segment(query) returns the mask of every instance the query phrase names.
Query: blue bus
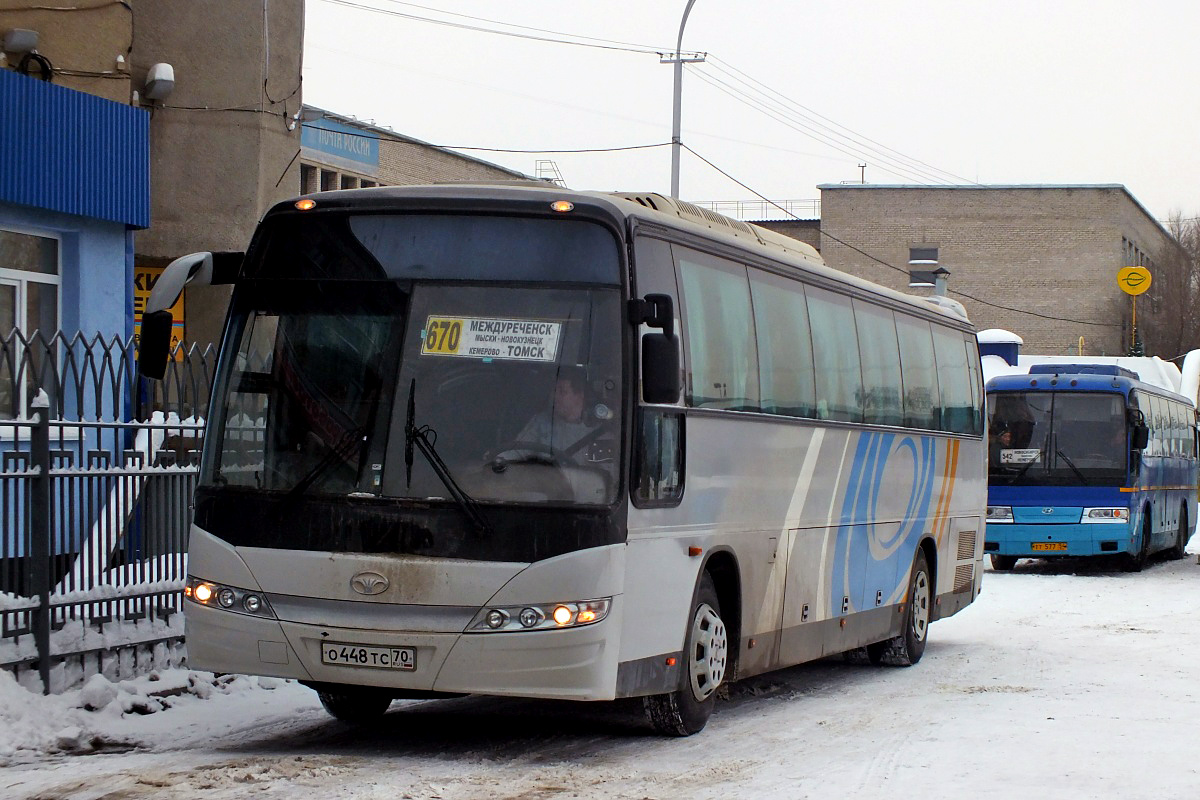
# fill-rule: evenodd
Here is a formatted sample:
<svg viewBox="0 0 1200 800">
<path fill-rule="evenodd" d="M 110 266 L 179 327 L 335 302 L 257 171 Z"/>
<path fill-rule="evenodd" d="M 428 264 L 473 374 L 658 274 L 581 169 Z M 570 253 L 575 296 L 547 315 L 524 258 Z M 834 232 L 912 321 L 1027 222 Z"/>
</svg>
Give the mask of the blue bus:
<svg viewBox="0 0 1200 800">
<path fill-rule="evenodd" d="M 993 377 L 986 386 L 989 421 L 989 483 L 985 546 L 994 570 L 1011 570 L 1020 558 L 1120 555 L 1127 570 L 1140 571 L 1151 554 L 1165 549 L 1172 558 L 1182 558 L 1196 518 L 1197 486 L 1197 418 L 1194 403 L 1181 395 L 1142 381 L 1134 371 L 1112 364 L 1034 364 L 1027 373 Z"/>
</svg>

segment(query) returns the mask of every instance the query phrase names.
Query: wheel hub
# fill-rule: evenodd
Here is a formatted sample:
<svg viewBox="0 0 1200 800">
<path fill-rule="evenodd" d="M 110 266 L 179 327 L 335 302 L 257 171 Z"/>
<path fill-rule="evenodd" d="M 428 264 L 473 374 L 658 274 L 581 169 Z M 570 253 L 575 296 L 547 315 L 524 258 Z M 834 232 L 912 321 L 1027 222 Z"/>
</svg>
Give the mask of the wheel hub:
<svg viewBox="0 0 1200 800">
<path fill-rule="evenodd" d="M 721 683 L 725 673 L 728 655 L 728 645 L 726 629 L 716 610 L 706 603 L 702 603 L 697 610 L 693 621 L 691 634 L 692 648 L 689 673 L 693 694 L 700 701 L 707 699 Z"/>
</svg>

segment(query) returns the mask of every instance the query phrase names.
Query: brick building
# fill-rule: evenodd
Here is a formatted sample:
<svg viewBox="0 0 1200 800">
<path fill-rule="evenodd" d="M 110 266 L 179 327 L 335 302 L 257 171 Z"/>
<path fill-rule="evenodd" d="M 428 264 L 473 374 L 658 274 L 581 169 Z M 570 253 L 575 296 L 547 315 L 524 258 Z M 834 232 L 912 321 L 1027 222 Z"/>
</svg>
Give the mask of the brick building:
<svg viewBox="0 0 1200 800">
<path fill-rule="evenodd" d="M 821 253 L 828 265 L 893 288 L 909 291 L 909 273 L 948 269 L 948 295 L 964 304 L 977 329 L 1000 328 L 1016 331 L 1025 341 L 1025 352 L 1043 354 L 1077 353 L 1082 342 L 1085 355 L 1124 354 L 1130 345 L 1130 302 L 1115 283 L 1118 269 L 1137 264 L 1151 269 L 1178 244 L 1123 185 L 903 186 L 860 184 L 821 184 Z M 1138 303 L 1138 315 L 1154 314 L 1170 282 L 1161 280 Z"/>
</svg>

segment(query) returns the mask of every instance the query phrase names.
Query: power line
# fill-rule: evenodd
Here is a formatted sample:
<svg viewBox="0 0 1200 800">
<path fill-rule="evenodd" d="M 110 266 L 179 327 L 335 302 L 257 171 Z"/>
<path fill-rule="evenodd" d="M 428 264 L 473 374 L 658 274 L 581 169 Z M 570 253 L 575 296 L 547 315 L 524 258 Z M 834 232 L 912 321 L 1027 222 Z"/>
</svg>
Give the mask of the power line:
<svg viewBox="0 0 1200 800">
<path fill-rule="evenodd" d="M 800 134 L 857 159 L 863 158 L 861 151 L 852 150 L 823 133 L 802 122 L 779 116 L 777 112 L 764 107 L 761 103 L 746 96 L 722 81 L 690 67 L 689 72 L 702 81 L 709 84 L 738 101 L 791 128 Z M 880 165 L 879 159 L 871 158 L 884 171 L 915 183 L 926 184 L 931 180 L 929 176 L 922 177 L 893 162 Z M 942 182 L 938 179 L 933 178 L 933 182 Z"/>
<path fill-rule="evenodd" d="M 366 5 L 350 0 L 321 0 L 327 3 L 390 16 L 465 30 L 549 43 L 571 45 L 605 50 L 631 52 L 641 54 L 660 54 L 664 49 L 647 46 L 618 43 L 606 44 L 600 43 L 608 40 L 578 41 L 562 38 L 566 36 L 589 39 L 593 37 L 582 37 L 574 34 L 544 31 L 547 35 L 538 35 L 508 31 L 439 19 Z M 505 25 L 510 24 L 499 21 L 480 18 L 473 18 L 496 24 Z M 541 30 L 531 28 L 525 30 Z M 513 26 L 521 28 L 526 26 Z"/>
<path fill-rule="evenodd" d="M 1055 321 L 1077 324 L 1116 328 L 1121 326 L 1113 323 L 1105 323 L 1052 316 L 987 301 L 962 291 L 950 290 L 955 294 L 986 306 Z M 722 175 L 794 219 L 800 219 L 788 209 L 760 193 L 722 169 L 687 145 L 681 142 L 681 147 Z M 908 276 L 908 270 L 896 266 L 838 238 L 829 232 L 822 225 L 820 234 L 864 256 L 881 265 Z"/>
<path fill-rule="evenodd" d="M 750 85 L 762 94 L 775 97 L 785 104 L 800 110 L 802 116 L 812 115 L 849 134 L 840 134 L 825 125 L 820 125 L 835 134 L 876 152 L 880 152 L 877 148 L 892 154 L 902 160 L 954 179 L 955 182 L 974 185 L 980 184 L 907 155 L 860 133 L 794 100 L 765 84 L 725 61 L 715 56 L 710 56 L 709 60 L 715 68 L 729 75 L 740 83 Z"/>
<path fill-rule="evenodd" d="M 715 68 L 759 96 L 754 96 L 742 88 L 692 69 L 695 74 L 727 94 L 820 143 L 858 159 L 867 159 L 884 171 L 915 183 L 946 183 L 946 175 L 956 181 L 969 184 L 973 182 L 915 159 L 860 134 L 798 103 L 723 60 L 712 56 Z M 661 56 L 671 49 L 515 24 L 489 18 L 444 11 L 428 6 L 396 0 L 378 0 L 393 5 L 433 12 L 449 17 L 517 29 L 505 30 L 435 18 L 369 5 L 351 0 L 323 0 L 328 3 L 379 14 L 466 30 L 538 41 L 646 54 L 654 53 Z M 816 117 L 836 127 L 819 122 Z M 779 114 L 786 116 L 788 120 L 780 119 Z"/>
</svg>

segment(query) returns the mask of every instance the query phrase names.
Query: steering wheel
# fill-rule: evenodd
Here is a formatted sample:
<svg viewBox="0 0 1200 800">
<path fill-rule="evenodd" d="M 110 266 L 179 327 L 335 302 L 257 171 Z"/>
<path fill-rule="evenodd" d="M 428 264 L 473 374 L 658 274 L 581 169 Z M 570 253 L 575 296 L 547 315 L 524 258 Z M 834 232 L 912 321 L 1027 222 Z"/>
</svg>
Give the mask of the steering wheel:
<svg viewBox="0 0 1200 800">
<path fill-rule="evenodd" d="M 570 456 L 565 452 L 544 443 L 521 440 L 513 440 L 488 451 L 484 454 L 484 461 L 497 473 L 503 472 L 508 461 L 542 463 L 559 468 L 570 461 Z M 504 458 L 504 453 L 516 450 L 520 455 L 511 459 Z"/>
</svg>

